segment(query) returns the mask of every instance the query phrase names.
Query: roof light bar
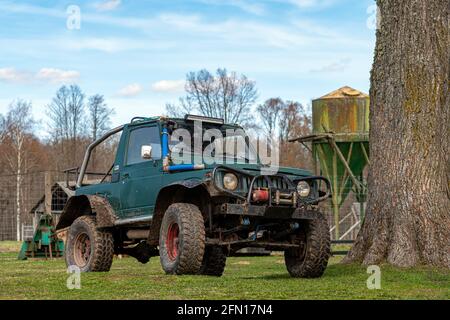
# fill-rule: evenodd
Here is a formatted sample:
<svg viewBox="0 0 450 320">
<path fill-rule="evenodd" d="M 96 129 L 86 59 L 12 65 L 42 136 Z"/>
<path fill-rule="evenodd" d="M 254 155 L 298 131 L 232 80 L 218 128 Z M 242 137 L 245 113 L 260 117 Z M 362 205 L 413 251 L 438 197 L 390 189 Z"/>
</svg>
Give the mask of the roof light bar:
<svg viewBox="0 0 450 320">
<path fill-rule="evenodd" d="M 215 118 L 211 117 L 202 116 L 194 115 L 186 115 L 185 118 L 186 121 L 198 121 L 208 123 L 223 125 L 224 123 L 224 119 Z"/>
</svg>

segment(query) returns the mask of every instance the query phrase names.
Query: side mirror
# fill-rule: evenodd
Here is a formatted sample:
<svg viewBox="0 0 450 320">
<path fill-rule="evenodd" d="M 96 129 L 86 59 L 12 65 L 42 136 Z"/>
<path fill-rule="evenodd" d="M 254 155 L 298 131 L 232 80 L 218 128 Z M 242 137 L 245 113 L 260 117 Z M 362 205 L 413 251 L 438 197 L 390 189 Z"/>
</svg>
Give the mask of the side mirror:
<svg viewBox="0 0 450 320">
<path fill-rule="evenodd" d="M 152 146 L 148 145 L 145 145 L 141 147 L 141 158 L 147 160 L 152 159 Z"/>
</svg>

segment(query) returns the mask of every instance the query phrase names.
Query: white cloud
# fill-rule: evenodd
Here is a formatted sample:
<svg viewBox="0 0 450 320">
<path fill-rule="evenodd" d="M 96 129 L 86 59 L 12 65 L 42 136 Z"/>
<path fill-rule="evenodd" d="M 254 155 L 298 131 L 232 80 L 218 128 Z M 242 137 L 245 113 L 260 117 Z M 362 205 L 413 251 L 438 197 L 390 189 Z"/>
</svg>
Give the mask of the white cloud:
<svg viewBox="0 0 450 320">
<path fill-rule="evenodd" d="M 320 34 L 318 38 L 314 31 L 307 35 L 303 33 L 288 21 L 282 24 L 254 21 L 246 19 L 230 19 L 214 22 L 205 20 L 201 15 L 194 15 L 166 13 L 146 18 L 128 17 L 115 17 L 104 14 L 94 14 L 84 13 L 83 21 L 104 25 L 136 29 L 152 37 L 152 45 L 162 43 L 162 49 L 166 48 L 164 43 L 168 37 L 161 38 L 154 35 L 176 32 L 177 36 L 181 36 L 191 43 L 195 40 L 198 45 L 209 41 L 208 45 L 212 45 L 216 42 L 222 44 L 226 41 L 234 47 L 243 46 L 259 47 L 264 46 L 279 48 L 293 48 L 293 46 L 302 46 L 320 43 L 329 44 L 343 41 L 343 35 L 327 36 Z M 121 43 L 107 39 L 105 40 L 90 40 L 83 43 L 69 45 L 76 48 L 92 48 L 108 52 L 124 51 Z M 51 10 L 29 5 L 24 7 L 16 5 L 4 6 L 0 3 L 0 9 L 9 12 L 25 12 L 33 14 L 52 16 L 56 14 Z M 333 4 L 337 0 L 270 0 L 276 2 L 286 2 L 299 7 L 308 7 L 313 8 Z M 253 5 L 249 2 L 242 0 L 233 0 L 226 5 L 242 6 Z M 338 33 L 333 31 L 336 28 L 329 26 L 320 27 L 319 33 Z M 130 43 L 130 46 L 140 50 L 138 42 Z M 221 3 L 223 0 L 199 0 Z M 146 44 L 148 48 L 148 41 L 140 41 Z M 353 44 L 359 39 L 352 39 Z"/>
<path fill-rule="evenodd" d="M 256 3 L 255 1 L 243 0 L 199 0 L 200 2 L 208 5 L 212 5 L 231 6 L 238 8 L 248 13 L 250 13 L 256 15 L 263 15 L 266 11 L 264 6 L 260 3 Z"/>
<path fill-rule="evenodd" d="M 80 73 L 78 71 L 68 70 L 64 70 L 53 68 L 42 68 L 35 75 L 31 72 L 25 71 L 19 71 L 12 67 L 0 69 L 0 80 L 5 82 L 16 83 L 40 83 L 40 82 L 56 84 L 67 83 L 71 83 L 75 81 L 80 77 Z"/>
<path fill-rule="evenodd" d="M 184 35 L 186 40 L 193 36 L 197 40 L 197 44 L 208 42 L 211 46 L 215 43 L 223 46 L 225 42 L 236 48 L 249 46 L 253 48 L 260 47 L 266 47 L 289 49 L 293 49 L 296 47 L 311 47 L 320 45 L 347 44 L 354 46 L 362 45 L 360 39 L 347 36 L 338 28 L 317 24 L 310 20 L 295 21 L 289 20 L 282 24 L 269 23 L 252 20 L 231 19 L 215 22 L 207 21 L 204 17 L 197 15 L 182 15 L 171 13 L 166 13 L 158 16 L 159 24 L 165 26 L 165 30 L 172 32 L 176 32 Z M 367 41 L 363 40 L 363 45 L 367 45 Z"/>
<path fill-rule="evenodd" d="M 121 0 L 107 0 L 109 1 L 105 1 L 98 3 L 97 3 L 94 5 L 97 10 L 102 11 L 110 11 L 114 10 L 120 6 L 121 2 Z"/>
<path fill-rule="evenodd" d="M 163 80 L 153 83 L 151 87 L 153 91 L 157 92 L 172 93 L 176 93 L 183 92 L 185 84 L 185 80 Z"/>
<path fill-rule="evenodd" d="M 132 83 L 134 84 L 130 84 L 124 87 L 117 92 L 118 95 L 124 97 L 130 97 L 135 96 L 142 92 L 143 89 L 141 85 L 137 83 Z"/>
<path fill-rule="evenodd" d="M 138 39 L 116 38 L 105 38 L 90 37 L 86 38 L 81 38 L 76 40 L 58 39 L 54 41 L 68 50 L 94 50 L 108 53 L 112 53 L 136 50 L 154 50 L 169 49 L 176 46 L 176 42 L 172 41 L 159 41 L 155 42 L 143 41 Z"/>
<path fill-rule="evenodd" d="M 295 5 L 301 7 L 309 7 L 313 6 L 317 4 L 317 0 L 291 0 L 290 2 Z"/>
<path fill-rule="evenodd" d="M 326 73 L 335 72 L 342 72 L 346 70 L 349 66 L 351 62 L 351 58 L 344 58 L 337 61 L 333 62 L 318 68 L 310 70 L 312 72 Z"/>
<path fill-rule="evenodd" d="M 163 14 L 158 17 L 162 24 L 166 25 L 190 36 L 201 36 L 202 41 L 212 40 L 221 42 L 226 41 L 234 46 L 245 45 L 267 45 L 282 48 L 294 45 L 304 44 L 306 39 L 303 35 L 295 33 L 291 29 L 276 25 L 256 22 L 231 19 L 215 23 L 208 22 L 196 15 L 189 16 L 176 14 Z"/>
<path fill-rule="evenodd" d="M 192 31 L 190 30 L 206 31 L 202 25 L 201 17 L 198 15 L 185 15 L 174 13 L 163 13 L 158 16 L 158 20 L 162 23 L 181 29 L 187 30 Z"/>
<path fill-rule="evenodd" d="M 69 83 L 75 82 L 80 77 L 80 73 L 78 71 L 68 70 L 64 70 L 53 68 L 42 68 L 36 75 L 36 79 L 56 84 Z"/>
<path fill-rule="evenodd" d="M 257 15 L 263 15 L 265 12 L 265 7 L 260 4 L 256 3 L 252 1 L 251 2 L 247 1 L 237 0 L 231 0 L 227 1 L 229 5 L 234 6 L 241 9 L 241 10 Z"/>
<path fill-rule="evenodd" d="M 322 7 L 327 6 L 333 4 L 335 0 L 288 0 L 290 3 L 298 7 L 303 8 L 309 8 Z"/>
<path fill-rule="evenodd" d="M 21 4 L 10 2 L 2 1 L 0 4 L 0 11 L 5 12 L 17 13 L 21 13 L 35 15 L 42 15 L 46 16 L 55 17 L 65 18 L 68 16 L 64 10 L 60 10 L 52 8 L 48 8 L 27 4 Z"/>
<path fill-rule="evenodd" d="M 79 50 L 92 50 L 101 51 L 109 53 L 124 51 L 131 49 L 138 49 L 141 47 L 138 42 L 132 43 L 130 41 L 122 40 L 111 39 L 93 38 L 86 38 L 73 41 L 66 41 L 65 45 L 68 49 Z"/>
<path fill-rule="evenodd" d="M 8 68 L 0 68 L 0 81 L 17 83 L 18 82 L 22 82 L 26 81 L 30 79 L 30 75 L 28 73 L 21 71 L 15 70 L 17 69 L 10 67 L 6 67 Z"/>
</svg>

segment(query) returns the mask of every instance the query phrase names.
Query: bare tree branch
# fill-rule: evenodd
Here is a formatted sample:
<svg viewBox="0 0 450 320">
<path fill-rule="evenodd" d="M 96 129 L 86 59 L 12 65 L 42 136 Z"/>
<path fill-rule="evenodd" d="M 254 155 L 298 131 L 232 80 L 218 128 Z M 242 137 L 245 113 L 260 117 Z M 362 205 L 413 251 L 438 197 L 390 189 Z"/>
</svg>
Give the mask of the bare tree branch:
<svg viewBox="0 0 450 320">
<path fill-rule="evenodd" d="M 95 140 L 103 134 L 109 129 L 110 129 L 111 123 L 110 117 L 115 113 L 114 109 L 108 107 L 104 100 L 104 96 L 98 94 L 97 95 L 91 96 L 88 101 L 89 120 L 89 124 L 91 133 L 91 139 Z"/>
<path fill-rule="evenodd" d="M 188 73 L 186 77 L 186 96 L 180 100 L 180 105 L 178 106 L 171 104 L 166 105 L 166 110 L 169 115 L 173 115 L 180 116 L 184 113 L 188 113 L 194 111 L 202 115 L 224 119 L 226 123 L 238 123 L 245 126 L 251 126 L 255 124 L 251 112 L 251 108 L 254 104 L 258 95 L 254 82 L 250 80 L 244 75 L 239 76 L 234 72 L 228 73 L 226 69 L 218 69 L 215 76 L 206 70 L 202 70 Z"/>
<path fill-rule="evenodd" d="M 63 164 L 66 166 L 74 166 L 77 161 L 78 141 L 84 136 L 85 132 L 84 100 L 85 96 L 81 90 L 77 85 L 72 85 L 68 87 L 63 86 L 57 91 L 55 96 L 47 108 L 47 112 L 50 120 L 49 127 L 49 132 L 55 143 L 59 143 L 61 146 L 61 150 L 63 157 Z"/>
</svg>

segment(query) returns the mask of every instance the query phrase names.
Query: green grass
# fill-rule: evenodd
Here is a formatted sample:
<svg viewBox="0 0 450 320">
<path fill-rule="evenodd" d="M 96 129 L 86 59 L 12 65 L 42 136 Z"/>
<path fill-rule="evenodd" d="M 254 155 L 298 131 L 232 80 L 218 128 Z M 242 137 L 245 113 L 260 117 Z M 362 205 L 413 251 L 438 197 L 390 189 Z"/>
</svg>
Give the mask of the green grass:
<svg viewBox="0 0 450 320">
<path fill-rule="evenodd" d="M 112 269 L 109 273 L 90 273 L 81 275 L 81 290 L 68 290 L 66 286 L 67 276 L 63 259 L 18 261 L 16 252 L 0 253 L 0 299 L 450 299 L 450 274 L 448 270 L 435 270 L 427 268 L 405 269 L 398 269 L 387 266 L 381 266 L 382 277 L 380 290 L 370 290 L 365 286 L 368 275 L 365 268 L 357 265 L 339 265 L 340 258 L 333 257 L 322 279 L 298 279 L 290 278 L 285 268 L 282 256 L 258 257 L 232 257 L 228 259 L 225 274 L 220 278 L 201 276 L 169 276 L 164 274 L 159 263 L 159 258 L 152 258 L 149 264 L 143 265 L 132 258 L 115 259 Z M 10 244 L 0 243 L 0 251 L 14 247 Z"/>
<path fill-rule="evenodd" d="M 3 252 L 17 252 L 19 251 L 21 246 L 21 242 L 13 241 L 0 241 L 0 253 Z"/>
</svg>

